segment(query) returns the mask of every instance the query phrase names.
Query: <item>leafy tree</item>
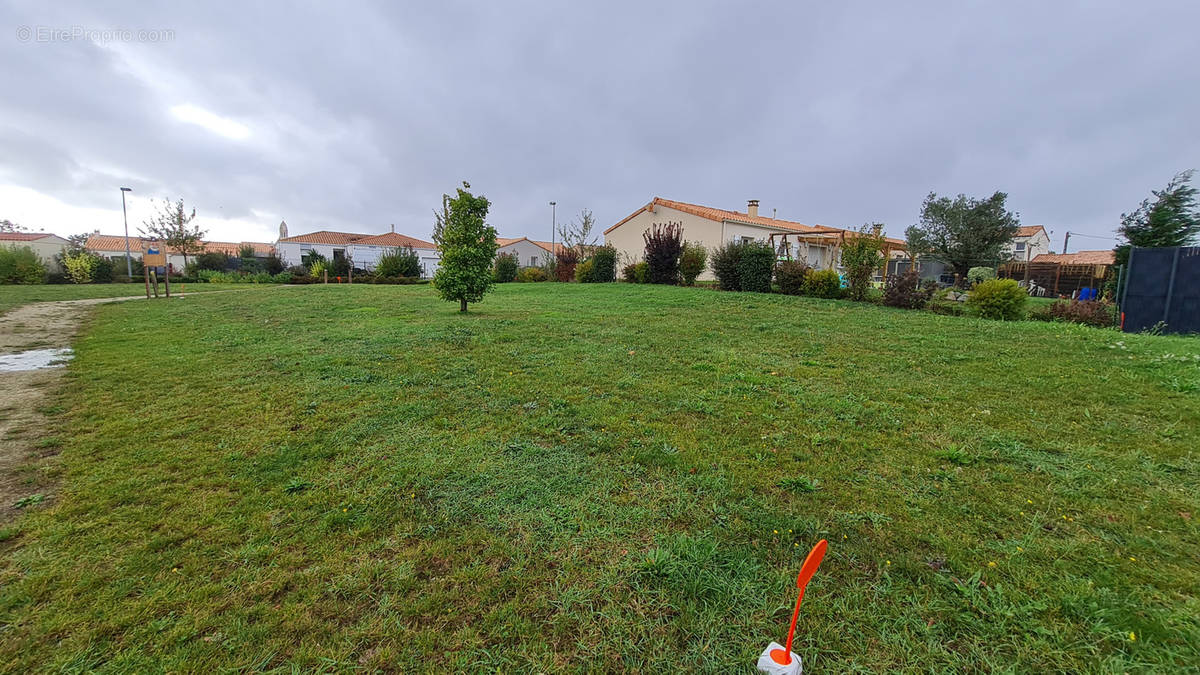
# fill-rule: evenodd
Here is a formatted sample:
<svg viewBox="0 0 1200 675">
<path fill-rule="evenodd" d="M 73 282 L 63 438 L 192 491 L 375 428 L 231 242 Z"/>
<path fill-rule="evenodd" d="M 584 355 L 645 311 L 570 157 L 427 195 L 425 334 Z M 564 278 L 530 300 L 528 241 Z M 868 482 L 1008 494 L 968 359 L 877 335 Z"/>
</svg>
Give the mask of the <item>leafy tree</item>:
<svg viewBox="0 0 1200 675">
<path fill-rule="evenodd" d="M 1117 232 L 1126 242 L 1115 248 L 1116 264 L 1127 265 L 1131 246 L 1148 247 L 1165 247 L 1184 246 L 1193 243 L 1200 232 L 1200 211 L 1197 207 L 1197 191 L 1190 183 L 1194 170 L 1187 170 L 1175 175 L 1162 191 L 1151 191 L 1155 198 L 1143 200 L 1138 209 L 1131 213 L 1121 215 L 1121 224 Z"/>
<path fill-rule="evenodd" d="M 643 234 L 645 245 L 645 259 L 649 267 L 649 282 L 655 284 L 677 284 L 679 280 L 679 259 L 683 251 L 682 222 L 670 222 L 664 225 L 655 224 Z"/>
<path fill-rule="evenodd" d="M 882 228 L 876 224 L 866 224 L 855 233 L 850 234 L 841 247 L 841 263 L 846 271 L 849 298 L 860 302 L 866 298 L 872 277 L 883 261 L 882 250 L 884 237 L 879 233 Z"/>
<path fill-rule="evenodd" d="M 164 200 L 155 216 L 151 219 L 144 222 L 144 227 L 138 229 L 142 236 L 162 241 L 169 248 L 177 251 L 184 257 L 184 268 L 187 268 L 189 254 L 196 255 L 204 250 L 202 241 L 205 231 L 191 224 L 196 216 L 195 208 L 188 214 L 185 209 L 183 199 L 173 202 Z"/>
<path fill-rule="evenodd" d="M 460 302 L 460 312 L 466 312 L 469 302 L 479 302 L 493 283 L 492 266 L 498 247 L 495 229 L 485 223 L 490 203 L 485 197 L 472 195 L 469 183 L 463 181 L 463 188 L 458 188 L 456 196 L 443 195 L 443 211 L 438 215 L 433 237 L 441 252 L 440 266 L 433 279 L 433 284 L 443 299 Z"/>
<path fill-rule="evenodd" d="M 596 245 L 596 241 L 591 234 L 595 224 L 592 212 L 586 208 L 581 210 L 578 221 L 571 221 L 559 226 L 558 233 L 562 244 L 564 248 L 577 250 L 579 259 L 583 257 L 589 249 Z"/>
<path fill-rule="evenodd" d="M 508 283 L 514 280 L 518 271 L 519 265 L 516 256 L 510 253 L 505 253 L 497 256 L 494 266 L 494 275 L 498 283 Z"/>
<path fill-rule="evenodd" d="M 26 231 L 26 228 L 18 224 L 6 219 L 0 220 L 0 232 L 9 233 L 22 232 Z"/>
<path fill-rule="evenodd" d="M 230 267 L 230 263 L 229 256 L 222 252 L 218 251 L 206 251 L 197 255 L 194 262 L 194 266 L 196 270 L 224 271 Z"/>
<path fill-rule="evenodd" d="M 45 277 L 46 269 L 45 265 L 33 249 L 28 246 L 19 247 L 0 246 L 0 284 L 37 284 L 42 283 Z"/>
<path fill-rule="evenodd" d="M 939 197 L 932 191 L 923 202 L 920 222 L 906 229 L 906 235 L 910 254 L 927 256 L 951 266 L 958 275 L 965 277 L 972 266 L 992 265 L 1002 259 L 1004 249 L 1016 235 L 1019 225 L 1019 214 L 1006 210 L 1007 193 L 997 191 L 991 197 L 981 200 L 960 194 L 955 198 Z"/>
</svg>

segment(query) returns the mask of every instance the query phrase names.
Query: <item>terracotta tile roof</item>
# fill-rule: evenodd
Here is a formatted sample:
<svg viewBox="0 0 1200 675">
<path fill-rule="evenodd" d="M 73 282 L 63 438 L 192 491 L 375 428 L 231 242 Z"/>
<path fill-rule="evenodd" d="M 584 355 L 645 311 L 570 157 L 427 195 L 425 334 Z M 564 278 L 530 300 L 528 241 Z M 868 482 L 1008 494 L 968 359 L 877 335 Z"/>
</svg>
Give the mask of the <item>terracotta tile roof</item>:
<svg viewBox="0 0 1200 675">
<path fill-rule="evenodd" d="M 227 242 L 203 241 L 204 250 L 210 252 L 221 252 L 231 256 L 238 256 L 242 246 L 249 246 L 253 247 L 257 256 L 265 256 L 274 252 L 274 246 L 268 243 L 256 242 L 243 242 L 239 243 Z M 125 254 L 125 237 L 121 235 L 112 235 L 92 234 L 87 241 L 84 247 L 91 251 L 109 252 Z M 130 251 L 140 253 L 147 240 L 132 235 L 129 239 Z M 170 254 L 178 254 L 174 249 L 169 249 Z"/>
<path fill-rule="evenodd" d="M 320 230 L 315 232 L 283 238 L 278 241 L 282 242 L 307 243 L 341 245 L 348 244 L 357 240 L 371 235 Z"/>
<path fill-rule="evenodd" d="M 418 248 L 433 249 L 437 248 L 435 244 L 430 242 L 418 239 L 394 232 L 383 233 L 385 234 L 373 235 L 365 235 L 351 243 L 357 244 L 377 246 L 400 247 L 410 246 L 414 248 Z"/>
<path fill-rule="evenodd" d="M 529 239 L 526 237 L 509 238 L 503 237 L 497 237 L 497 241 L 498 245 L 502 247 L 510 245 L 524 240 L 526 241 Z"/>
<path fill-rule="evenodd" d="M 0 232 L 0 240 L 7 241 L 35 241 L 43 238 L 57 236 L 49 233 L 37 233 L 15 232 Z"/>
<path fill-rule="evenodd" d="M 1032 263 L 1059 263 L 1069 265 L 1115 265 L 1115 252 L 1111 250 L 1093 250 L 1064 254 L 1039 254 L 1033 258 Z"/>
<path fill-rule="evenodd" d="M 747 213 L 698 205 L 655 197 L 651 202 L 604 231 L 607 234 L 644 211 L 659 206 L 663 206 L 718 222 L 728 221 L 761 226 L 783 232 L 846 234 L 854 235 L 854 231 L 824 226 L 811 226 L 796 222 L 760 216 L 751 216 Z M 892 238 L 885 239 L 893 245 L 903 246 L 905 241 Z"/>
<path fill-rule="evenodd" d="M 1039 225 L 1033 226 L 1020 226 L 1015 236 L 1025 238 L 1032 237 L 1038 234 L 1038 232 L 1045 234 L 1045 230 L 1043 226 Z"/>
</svg>

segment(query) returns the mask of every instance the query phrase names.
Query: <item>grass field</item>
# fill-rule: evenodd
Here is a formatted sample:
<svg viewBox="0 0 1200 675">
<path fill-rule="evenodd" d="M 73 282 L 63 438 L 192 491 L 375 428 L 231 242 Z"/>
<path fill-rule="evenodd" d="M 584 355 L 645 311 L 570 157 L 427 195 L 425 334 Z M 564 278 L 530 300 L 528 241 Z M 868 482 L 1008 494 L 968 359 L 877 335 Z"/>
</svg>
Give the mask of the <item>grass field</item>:
<svg viewBox="0 0 1200 675">
<path fill-rule="evenodd" d="M 145 296 L 145 283 L 113 283 L 111 284 L 57 285 L 0 285 L 0 315 L 17 306 L 35 302 L 137 296 Z M 181 288 L 188 293 L 212 290 L 227 290 L 227 287 L 204 284 L 186 284 L 185 288 L 173 283 L 172 294 L 180 292 Z M 160 295 L 165 292 L 161 283 L 159 289 Z"/>
<path fill-rule="evenodd" d="M 198 296 L 189 302 L 103 305 L 78 347 L 46 446 L 60 448 L 57 496 L 26 514 L 0 536 L 0 662 L 17 671 L 381 670 L 454 672 L 465 669 L 750 672 L 761 648 L 786 636 L 795 575 L 809 546 L 828 537 L 830 553 L 808 590 L 795 644 L 808 672 L 960 671 L 1166 671 L 1200 664 L 1200 499 L 1195 451 L 1200 445 L 1200 342 L 1037 322 L 1002 323 L 803 298 L 629 285 L 505 285 L 463 316 L 426 286 L 309 287 Z"/>
</svg>

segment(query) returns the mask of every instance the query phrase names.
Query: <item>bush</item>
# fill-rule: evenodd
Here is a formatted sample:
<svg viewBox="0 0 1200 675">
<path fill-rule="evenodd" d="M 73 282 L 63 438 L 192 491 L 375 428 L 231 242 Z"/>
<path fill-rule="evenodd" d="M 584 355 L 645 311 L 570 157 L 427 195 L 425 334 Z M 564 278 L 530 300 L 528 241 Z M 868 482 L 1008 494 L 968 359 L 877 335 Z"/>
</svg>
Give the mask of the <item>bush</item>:
<svg viewBox="0 0 1200 675">
<path fill-rule="evenodd" d="M 351 266 L 350 260 L 344 256 L 340 257 L 341 258 L 336 257 L 331 261 L 327 263 L 328 273 L 330 277 L 348 277 Z"/>
<path fill-rule="evenodd" d="M 883 293 L 883 304 L 888 306 L 907 309 L 920 309 L 926 305 L 933 293 L 933 287 L 922 288 L 920 273 L 916 270 L 911 269 L 903 273 L 892 275 L 889 279 Z"/>
<path fill-rule="evenodd" d="M 774 249 L 769 243 L 756 241 L 744 243 L 738 265 L 739 281 L 741 290 L 746 291 L 767 293 L 771 292 L 771 283 L 776 261 L 776 254 Z"/>
<path fill-rule="evenodd" d="M 616 277 L 617 253 L 614 247 L 606 245 L 598 248 L 594 252 L 592 257 L 593 267 L 593 281 L 597 283 L 607 283 L 615 281 Z"/>
<path fill-rule="evenodd" d="M 874 233 L 872 226 L 863 226 L 855 236 L 849 238 L 843 243 L 841 251 L 841 262 L 846 271 L 849 298 L 861 302 L 867 298 L 872 279 L 876 271 L 884 261 L 881 252 L 883 241 L 882 235 Z"/>
<path fill-rule="evenodd" d="M 680 222 L 670 222 L 665 225 L 654 224 L 642 234 L 645 242 L 645 260 L 648 265 L 648 282 L 655 284 L 677 284 L 679 280 L 679 259 L 683 250 L 682 233 L 682 226 Z"/>
<path fill-rule="evenodd" d="M 717 278 L 720 290 L 735 291 L 741 290 L 740 271 L 740 261 L 744 246 L 741 242 L 727 242 L 713 251 L 711 264 L 714 274 Z"/>
<path fill-rule="evenodd" d="M 977 284 L 987 280 L 996 279 L 996 270 L 990 267 L 978 266 L 980 267 L 973 267 L 968 270 L 967 279 L 969 284 Z"/>
<path fill-rule="evenodd" d="M 1028 298 L 1027 292 L 1013 279 L 993 279 L 980 282 L 969 292 L 966 304 L 980 316 L 984 318 L 1003 320 L 1015 320 L 1023 318 L 1025 305 Z"/>
<path fill-rule="evenodd" d="M 46 276 L 46 266 L 30 246 L 12 247 L 0 246 L 0 284 L 37 284 L 42 283 Z"/>
<path fill-rule="evenodd" d="M 94 268 L 92 274 L 92 283 L 112 283 L 114 276 L 114 260 L 110 258 L 106 257 L 97 256 Z"/>
<path fill-rule="evenodd" d="M 693 286 L 698 276 L 703 273 L 707 262 L 707 249 L 697 242 L 684 243 L 679 262 L 679 272 L 682 283 L 686 286 Z"/>
<path fill-rule="evenodd" d="M 575 276 L 575 268 L 579 261 L 579 253 L 577 249 L 573 248 L 564 248 L 556 258 L 556 263 L 554 269 L 554 275 L 557 280 L 561 282 L 569 282 L 573 280 Z"/>
<path fill-rule="evenodd" d="M 205 252 L 195 256 L 194 261 L 195 269 L 197 272 L 201 270 L 224 271 L 230 267 L 230 258 L 225 253 L 219 252 Z"/>
<path fill-rule="evenodd" d="M 790 295 L 803 295 L 806 278 L 812 270 L 805 262 L 797 260 L 788 260 L 777 264 L 775 274 L 781 292 Z"/>
<path fill-rule="evenodd" d="M 311 261 L 308 268 L 309 275 L 315 278 L 320 279 L 324 276 L 327 271 L 327 262 L 322 258 Z"/>
<path fill-rule="evenodd" d="M 498 283 L 508 283 L 514 280 L 518 272 L 518 262 L 514 254 L 504 253 L 497 256 L 494 266 L 494 272 L 495 278 Z"/>
<path fill-rule="evenodd" d="M 626 282 L 633 283 L 643 284 L 648 282 L 649 272 L 649 267 L 647 262 L 644 261 L 627 265 L 623 268 L 623 277 Z"/>
<path fill-rule="evenodd" d="M 274 253 L 273 253 L 262 259 L 262 264 L 263 270 L 272 275 L 279 275 L 285 271 L 285 265 L 280 257 Z"/>
<path fill-rule="evenodd" d="M 575 278 L 577 282 L 584 283 L 590 283 L 594 282 L 594 262 L 592 259 L 588 259 L 578 265 L 575 271 Z"/>
<path fill-rule="evenodd" d="M 91 283 L 98 258 L 84 251 L 65 253 L 61 256 L 61 262 L 65 273 L 72 283 L 79 284 Z"/>
<path fill-rule="evenodd" d="M 546 270 L 540 267 L 524 267 L 519 270 L 515 277 L 515 281 L 520 283 L 535 282 L 541 282 L 548 281 L 550 277 Z"/>
<path fill-rule="evenodd" d="M 841 296 L 841 277 L 834 269 L 812 270 L 805 278 L 803 294 L 821 298 L 837 298 Z"/>
<path fill-rule="evenodd" d="M 1055 302 L 1048 306 L 1037 309 L 1030 313 L 1029 317 L 1036 320 L 1051 321 L 1062 321 L 1107 328 L 1116 326 L 1118 322 L 1117 313 L 1114 305 L 1097 300 L 1082 301 L 1076 300 L 1064 300 Z"/>
<path fill-rule="evenodd" d="M 374 270 L 376 275 L 384 277 L 420 277 L 422 273 L 419 256 L 412 247 L 390 249 L 382 254 Z M 334 275 L 332 267 L 329 274 Z"/>
</svg>

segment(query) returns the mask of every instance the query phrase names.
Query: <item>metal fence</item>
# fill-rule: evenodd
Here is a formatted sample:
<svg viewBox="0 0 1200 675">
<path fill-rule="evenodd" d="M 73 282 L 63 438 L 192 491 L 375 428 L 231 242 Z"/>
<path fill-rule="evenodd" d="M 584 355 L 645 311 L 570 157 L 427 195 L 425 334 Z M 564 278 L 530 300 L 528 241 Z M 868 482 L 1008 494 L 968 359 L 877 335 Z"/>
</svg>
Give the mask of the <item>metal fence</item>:
<svg viewBox="0 0 1200 675">
<path fill-rule="evenodd" d="M 1161 325 L 1162 332 L 1177 333 L 1200 333 L 1200 247 L 1141 248 L 1135 247 L 1131 250 L 1120 306 L 1123 315 L 1122 328 L 1127 332 L 1139 332 Z"/>
</svg>

